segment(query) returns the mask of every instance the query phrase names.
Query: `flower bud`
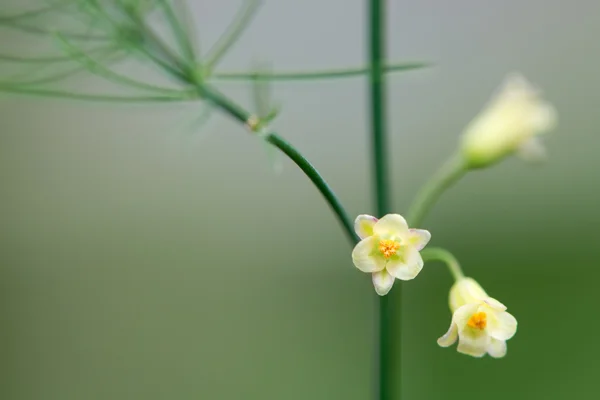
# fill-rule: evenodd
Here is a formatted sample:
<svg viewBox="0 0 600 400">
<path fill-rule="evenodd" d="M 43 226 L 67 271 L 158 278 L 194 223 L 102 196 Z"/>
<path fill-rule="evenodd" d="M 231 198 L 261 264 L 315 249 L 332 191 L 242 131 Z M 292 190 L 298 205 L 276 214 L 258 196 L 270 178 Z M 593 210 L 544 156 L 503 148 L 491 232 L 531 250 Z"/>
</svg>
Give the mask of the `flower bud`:
<svg viewBox="0 0 600 400">
<path fill-rule="evenodd" d="M 510 75 L 498 92 L 492 99 L 488 105 L 466 128 L 462 140 L 462 153 L 469 168 L 482 168 L 499 161 L 510 154 L 517 153 L 527 161 L 537 160 L 545 154 L 537 136 L 550 130 L 556 125 L 556 112 L 550 104 L 542 100 L 538 91 L 520 75 Z"/>
</svg>

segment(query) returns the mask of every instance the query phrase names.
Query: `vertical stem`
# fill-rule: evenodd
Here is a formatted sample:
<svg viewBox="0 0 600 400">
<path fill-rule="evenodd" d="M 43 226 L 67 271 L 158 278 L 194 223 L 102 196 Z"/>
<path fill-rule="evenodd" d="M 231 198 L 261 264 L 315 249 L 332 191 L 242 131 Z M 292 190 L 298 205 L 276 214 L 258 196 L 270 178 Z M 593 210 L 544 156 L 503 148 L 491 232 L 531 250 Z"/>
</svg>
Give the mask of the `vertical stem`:
<svg viewBox="0 0 600 400">
<path fill-rule="evenodd" d="M 386 147 L 386 102 L 384 66 L 385 62 L 386 33 L 385 16 L 385 0 L 369 0 L 369 57 L 370 69 L 369 73 L 370 89 L 371 133 L 372 143 L 371 147 L 375 189 L 376 214 L 380 217 L 389 212 L 389 200 L 388 167 Z M 376 400 L 387 400 L 391 399 L 392 354 L 394 354 L 391 345 L 391 306 L 389 296 L 380 296 L 378 300 L 378 313 L 376 355 Z M 396 335 L 394 339 L 398 343 L 400 338 Z M 394 378 L 398 380 L 400 375 L 394 374 Z"/>
</svg>

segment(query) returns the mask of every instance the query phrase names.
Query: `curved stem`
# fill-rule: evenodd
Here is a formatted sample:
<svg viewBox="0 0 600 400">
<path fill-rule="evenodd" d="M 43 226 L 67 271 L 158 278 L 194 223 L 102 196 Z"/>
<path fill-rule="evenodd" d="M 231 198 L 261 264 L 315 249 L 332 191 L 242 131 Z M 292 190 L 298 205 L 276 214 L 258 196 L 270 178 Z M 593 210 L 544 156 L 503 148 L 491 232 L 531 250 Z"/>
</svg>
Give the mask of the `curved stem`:
<svg viewBox="0 0 600 400">
<path fill-rule="evenodd" d="M 25 94 L 88 100 L 111 101 L 180 101 L 201 97 L 214 104 L 223 111 L 246 126 L 256 117 L 214 89 L 204 84 L 187 60 L 183 60 L 134 14 L 128 13 L 127 15 L 139 30 L 143 37 L 142 43 L 135 48 L 182 83 L 193 87 L 192 93 L 184 92 L 168 91 L 172 96 L 137 97 L 99 96 L 76 93 L 36 89 L 0 83 L 0 91 Z M 354 233 L 353 224 L 336 195 L 314 166 L 293 146 L 273 132 L 264 133 L 261 129 L 263 139 L 279 149 L 291 159 L 309 178 L 321 193 L 339 220 L 352 244 L 359 240 Z M 86 55 L 78 48 L 65 41 L 63 36 L 63 44 L 71 54 L 89 69 L 104 76 L 128 85 L 146 89 L 160 90 L 167 93 L 167 89 L 154 87 L 111 71 Z M 236 39 L 258 6 L 259 1 L 251 1 L 234 25 L 212 52 L 211 65 L 215 64 Z M 107 14 L 98 10 L 99 15 L 111 25 L 116 25 Z M 168 21 L 172 25 L 177 23 L 176 16 L 169 13 Z"/>
<path fill-rule="evenodd" d="M 249 80 L 278 81 L 309 80 L 331 79 L 355 77 L 363 76 L 370 72 L 370 68 L 360 68 L 332 69 L 310 71 L 295 71 L 285 72 L 263 73 L 229 72 L 216 73 L 212 75 L 214 78 L 222 80 L 240 80 L 244 81 Z M 401 63 L 388 65 L 383 67 L 383 71 L 386 73 L 414 70 L 429 67 L 428 63 Z"/>
<path fill-rule="evenodd" d="M 386 40 L 385 8 L 386 0 L 369 0 L 369 81 L 370 89 L 372 156 L 376 200 L 376 213 L 380 217 L 390 212 L 390 200 L 387 153 L 385 76 L 384 72 Z M 393 382 L 398 382 L 401 378 L 400 371 L 394 371 L 394 367 L 401 364 L 401 360 L 395 365 L 393 357 L 401 357 L 398 350 L 394 345 L 401 342 L 400 329 L 393 329 L 393 322 L 392 301 L 389 295 L 378 297 L 378 312 L 376 350 L 376 379 L 375 398 L 379 400 L 390 400 L 393 396 Z M 394 295 L 397 300 L 401 298 L 400 287 L 396 287 Z M 394 301 L 399 310 L 402 303 Z"/>
<path fill-rule="evenodd" d="M 328 203 L 344 228 L 346 235 L 352 243 L 357 243 L 358 239 L 355 234 L 353 224 L 339 200 L 333 191 L 324 179 L 312 164 L 299 152 L 289 143 L 274 133 L 267 136 L 266 140 L 287 155 L 309 178 L 321 193 Z"/>
<path fill-rule="evenodd" d="M 430 210 L 443 193 L 467 173 L 467 168 L 464 159 L 458 155 L 448 160 L 432 178 L 421 188 L 411 206 L 408 213 L 408 220 L 411 226 L 419 226 L 423 221 L 425 217 Z"/>
<path fill-rule="evenodd" d="M 425 261 L 439 261 L 445 263 L 453 277 L 455 281 L 457 281 L 464 278 L 464 274 L 457 259 L 449 251 L 442 248 L 426 248 L 421 251 L 421 255 Z"/>
<path fill-rule="evenodd" d="M 296 149 L 289 143 L 272 131 L 265 134 L 265 140 L 275 146 L 290 158 L 307 176 L 312 181 L 323 196 L 331 208 L 342 225 L 347 236 L 352 243 L 357 243 L 358 239 L 354 232 L 353 224 L 339 200 L 331 188 L 313 165 Z M 246 124 L 254 116 L 240 106 L 230 100 L 215 89 L 207 85 L 201 84 L 197 86 L 200 96 L 210 101 L 239 122 Z"/>
</svg>

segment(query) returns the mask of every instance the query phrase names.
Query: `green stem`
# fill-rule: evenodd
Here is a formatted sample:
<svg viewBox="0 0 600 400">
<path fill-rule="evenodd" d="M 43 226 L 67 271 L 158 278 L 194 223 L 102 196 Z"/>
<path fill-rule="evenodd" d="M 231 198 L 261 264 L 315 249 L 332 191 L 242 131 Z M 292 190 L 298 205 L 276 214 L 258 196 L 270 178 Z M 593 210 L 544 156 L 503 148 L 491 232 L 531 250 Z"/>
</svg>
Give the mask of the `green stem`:
<svg viewBox="0 0 600 400">
<path fill-rule="evenodd" d="M 225 96 L 214 88 L 205 84 L 197 75 L 193 69 L 191 69 L 174 54 L 169 47 L 158 38 L 151 29 L 143 24 L 139 24 L 146 39 L 152 47 L 160 51 L 165 58 L 170 71 L 179 79 L 186 83 L 195 87 L 199 96 L 210 102 L 239 122 L 245 125 L 252 119 L 253 115 L 242 107 Z M 334 192 L 313 165 L 295 148 L 274 132 L 265 132 L 264 139 L 278 148 L 292 160 L 308 177 L 322 194 L 342 225 L 348 237 L 352 243 L 357 243 L 358 239 L 354 232 L 353 224 Z M 152 56 L 151 52 L 146 48 L 147 55 Z"/>
<path fill-rule="evenodd" d="M 443 193 L 467 173 L 467 167 L 463 158 L 457 155 L 446 162 L 441 168 L 422 188 L 417 195 L 410 208 L 408 214 L 408 220 L 410 225 L 416 227 L 422 223 L 427 214 Z"/>
<path fill-rule="evenodd" d="M 355 236 L 353 224 L 339 200 L 332 189 L 318 171 L 303 155 L 288 142 L 274 132 L 269 132 L 265 134 L 265 140 L 275 146 L 290 158 L 307 176 L 323 196 L 333 211 L 343 227 L 346 234 L 352 243 L 357 243 L 359 239 Z M 230 100 L 215 89 L 207 85 L 202 84 L 198 84 L 198 89 L 200 96 L 211 102 L 224 111 L 239 122 L 246 124 L 252 116 L 248 111 Z"/>
<path fill-rule="evenodd" d="M 457 281 L 464 278 L 464 274 L 457 259 L 449 251 L 442 248 L 425 248 L 420 253 L 422 257 L 425 261 L 439 261 L 445 263 L 453 277 L 455 281 Z"/>
<path fill-rule="evenodd" d="M 370 72 L 370 68 L 361 68 L 333 69 L 328 70 L 279 72 L 271 73 L 256 73 L 234 72 L 225 72 L 212 74 L 214 78 L 222 80 L 253 80 L 276 81 L 311 80 L 330 79 L 356 77 L 362 76 Z M 430 65 L 426 63 L 404 63 L 402 64 L 392 64 L 383 67 L 384 72 L 388 73 L 413 70 L 424 68 Z"/>
<path fill-rule="evenodd" d="M 386 60 L 385 51 L 386 45 L 385 0 L 369 0 L 369 69 L 372 140 L 371 146 L 376 200 L 376 213 L 380 217 L 390 212 L 390 199 L 387 156 L 386 123 L 386 101 L 384 68 Z M 378 301 L 377 343 L 376 382 L 376 400 L 390 400 L 392 396 L 392 381 L 400 381 L 400 371 L 394 371 L 393 355 L 398 354 L 393 347 L 394 342 L 400 343 L 400 332 L 392 333 L 392 313 L 390 296 L 379 296 Z M 399 292 L 399 286 L 395 292 Z"/>
<path fill-rule="evenodd" d="M 355 234 L 353 224 L 339 200 L 333 191 L 324 179 L 312 164 L 299 152 L 290 144 L 282 138 L 274 133 L 272 133 L 265 139 L 270 143 L 279 149 L 289 157 L 309 178 L 317 188 L 326 200 L 342 225 L 349 240 L 353 243 L 357 243 L 358 239 Z"/>
</svg>

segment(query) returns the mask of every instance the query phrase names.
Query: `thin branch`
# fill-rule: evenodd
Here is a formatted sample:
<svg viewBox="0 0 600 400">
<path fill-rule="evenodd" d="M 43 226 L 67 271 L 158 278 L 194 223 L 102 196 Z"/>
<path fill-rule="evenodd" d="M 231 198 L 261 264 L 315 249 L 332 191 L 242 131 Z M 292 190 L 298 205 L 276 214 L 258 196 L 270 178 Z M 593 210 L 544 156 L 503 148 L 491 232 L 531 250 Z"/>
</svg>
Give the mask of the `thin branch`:
<svg viewBox="0 0 600 400">
<path fill-rule="evenodd" d="M 189 31 L 188 33 L 177 16 L 169 0 L 158 0 L 163 10 L 176 40 L 182 53 L 187 60 L 189 64 L 194 64 L 196 59 L 195 51 L 189 37 Z"/>
<path fill-rule="evenodd" d="M 310 71 L 262 73 L 262 72 L 249 73 L 243 72 L 230 72 L 216 73 L 212 75 L 214 78 L 222 80 L 254 80 L 277 81 L 310 80 L 345 78 L 351 78 L 365 75 L 370 72 L 370 68 L 358 68 L 336 69 Z M 393 64 L 383 67 L 383 72 L 390 73 L 414 70 L 425 68 L 431 66 L 431 64 L 422 62 L 416 62 L 414 63 L 407 63 Z"/>
<path fill-rule="evenodd" d="M 260 0 L 248 0 L 238 12 L 233 21 L 216 43 L 209 51 L 206 57 L 206 72 L 210 73 L 230 48 L 239 38 L 243 32 L 249 25 L 258 10 L 260 4 Z"/>
<path fill-rule="evenodd" d="M 170 93 L 174 95 L 183 95 L 185 92 L 178 90 L 162 87 L 136 80 L 125 75 L 120 74 L 112 70 L 101 63 L 95 60 L 80 49 L 63 38 L 59 38 L 64 50 L 90 72 L 113 82 L 122 84 L 144 90 L 156 91 L 166 93 Z"/>
<path fill-rule="evenodd" d="M 0 54 L 0 60 L 3 61 L 17 63 L 40 64 L 49 64 L 58 63 L 69 62 L 73 61 L 71 57 L 62 55 L 50 56 L 27 57 L 25 56 L 5 54 Z M 92 54 L 97 53 L 104 52 L 109 49 L 104 47 L 98 48 L 87 50 L 87 54 Z"/>
<path fill-rule="evenodd" d="M 44 14 L 55 12 L 57 9 L 61 9 L 69 3 L 73 3 L 73 0 L 61 2 L 57 4 L 44 7 L 37 9 L 26 11 L 19 14 L 11 15 L 0 15 L 0 23 L 8 22 L 12 22 L 25 19 L 34 18 Z"/>
<path fill-rule="evenodd" d="M 0 84 L 0 92 L 4 92 L 18 94 L 41 97 L 57 98 L 101 102 L 141 103 L 158 102 L 182 102 L 195 100 L 195 98 L 185 98 L 170 96 L 128 96 L 106 95 L 100 95 L 62 91 L 58 90 L 51 90 L 23 87 Z"/>
<path fill-rule="evenodd" d="M 30 86 L 35 85 L 41 85 L 58 82 L 72 77 L 87 69 L 83 66 L 79 65 L 75 67 L 68 70 L 45 76 L 35 79 L 16 81 L 5 83 L 0 82 L 0 84 L 5 84 L 12 85 L 14 84 Z M 105 59 L 107 60 L 116 61 L 124 56 L 113 50 L 112 52 L 105 54 Z"/>
</svg>

